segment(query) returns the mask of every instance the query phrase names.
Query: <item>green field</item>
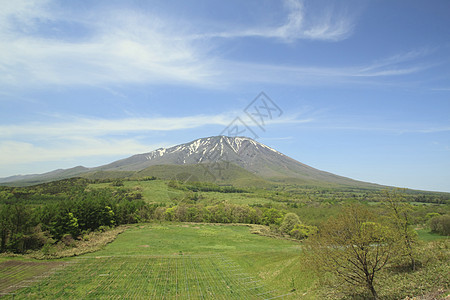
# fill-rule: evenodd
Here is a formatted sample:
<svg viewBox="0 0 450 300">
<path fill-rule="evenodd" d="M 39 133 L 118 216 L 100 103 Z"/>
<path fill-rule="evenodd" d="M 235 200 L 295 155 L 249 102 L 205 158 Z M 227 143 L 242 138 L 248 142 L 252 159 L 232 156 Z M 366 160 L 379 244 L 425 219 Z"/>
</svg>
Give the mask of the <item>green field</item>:
<svg viewBox="0 0 450 300">
<path fill-rule="evenodd" d="M 299 293 L 305 294 L 314 279 L 300 271 L 301 250 L 298 243 L 285 240 L 279 240 L 250 234 L 248 227 L 198 224 L 158 224 L 156 225 L 139 225 L 128 230 L 101 251 L 72 259 L 67 266 L 36 284 L 16 291 L 15 299 L 43 299 L 47 298 L 92 299 L 120 298 L 147 299 L 271 299 L 275 298 L 296 299 Z"/>
<path fill-rule="evenodd" d="M 44 239 L 46 247 L 24 251 L 19 249 L 20 256 L 9 257 L 14 244 L 8 245 L 10 252 L 0 255 L 0 295 L 7 299 L 120 299 L 341 299 L 345 297 L 364 297 L 364 292 L 352 286 L 341 291 L 341 283 L 328 273 L 322 275 L 311 262 L 313 257 L 302 251 L 302 242 L 290 240 L 279 222 L 284 222 L 275 214 L 286 215 L 290 212 L 297 214 L 303 224 L 319 226 L 350 203 L 361 203 L 377 214 L 388 216 L 381 192 L 350 189 L 336 190 L 279 185 L 268 188 L 222 185 L 204 182 L 189 182 L 145 178 L 133 180 L 115 180 L 89 181 L 78 179 L 19 189 L 3 188 L 4 219 L 12 224 L 24 215 L 39 216 L 42 224 L 29 224 L 23 240 L 42 238 L 50 231 L 40 232 L 36 225 L 42 225 L 44 230 L 51 230 L 58 240 Z M 403 299 L 407 296 L 430 295 L 446 295 L 450 285 L 448 271 L 450 260 L 448 238 L 428 231 L 431 216 L 448 214 L 448 203 L 438 195 L 419 195 L 406 193 L 405 201 L 423 200 L 426 205 L 415 205 L 410 207 L 411 228 L 427 228 L 417 230 L 420 241 L 416 245 L 417 271 L 405 271 L 405 259 L 401 257 L 389 263 L 376 280 L 376 288 L 382 299 Z M 109 244 L 116 236 L 111 227 L 128 229 Z M 32 260 L 32 258 L 48 258 L 67 257 L 60 260 Z M 96 246 L 92 244 L 107 236 L 113 237 Z M 246 225 L 236 225 L 237 222 L 259 224 L 251 228 Z M 48 219 L 47 209 L 60 218 Z M 15 218 L 10 218 L 10 213 L 28 212 Z M 73 236 L 63 239 L 64 233 L 75 231 Z M 87 227 L 91 220 L 99 220 L 98 224 Z M 23 207 L 6 206 L 13 201 Z M 89 249 L 102 250 L 83 255 Z M 272 236 L 252 235 L 251 231 Z M 181 223 L 181 221 L 193 221 L 205 223 Z M 115 227 L 122 224 L 129 224 L 124 227 Z M 12 241 L 18 234 L 9 237 Z"/>
<path fill-rule="evenodd" d="M 65 262 L 61 261 L 30 261 L 19 259 L 10 260 L 12 259 L 4 260 L 0 260 L 0 296 L 13 295 L 15 291 L 22 288 L 31 286 L 42 279 L 51 275 L 57 270 L 65 265 Z"/>
<path fill-rule="evenodd" d="M 130 189 L 132 191 L 137 192 L 142 194 L 142 198 L 148 203 L 160 203 L 171 204 L 178 203 L 188 198 L 189 193 L 188 192 L 168 187 L 167 181 L 161 180 L 153 180 L 149 181 L 123 181 L 124 188 Z M 261 205 L 275 202 L 267 197 L 267 195 L 255 192 L 241 193 L 201 192 L 197 192 L 198 200 L 195 202 L 199 204 L 212 205 L 227 201 L 228 203 L 239 204 L 257 204 Z M 88 187 L 95 189 L 104 188 L 113 188 L 111 183 L 98 183 L 96 184 L 92 184 Z"/>
<path fill-rule="evenodd" d="M 342 298 L 341 294 L 322 285 L 298 242 L 250 234 L 250 228 L 244 225 L 231 225 L 163 222 L 159 223 L 134 225 L 118 236 L 116 240 L 99 251 L 68 259 L 48 261 L 32 261 L 21 259 L 1 259 L 0 275 L 4 299 L 196 299 L 303 299 Z M 421 267 L 415 272 L 400 272 L 394 268 L 384 271 L 377 287 L 384 299 L 398 299 L 402 297 L 418 295 L 423 292 L 440 293 L 448 288 L 448 244 L 445 237 L 439 245 L 429 241 L 421 247 L 420 261 L 426 262 L 426 266 Z M 428 239 L 420 233 L 422 240 Z"/>
<path fill-rule="evenodd" d="M 447 236 L 443 236 L 437 233 L 432 232 L 431 233 L 429 229 L 419 229 L 415 231 L 419 234 L 418 235 L 420 240 L 428 242 L 431 241 L 433 241 L 446 239 L 450 238 Z"/>
</svg>

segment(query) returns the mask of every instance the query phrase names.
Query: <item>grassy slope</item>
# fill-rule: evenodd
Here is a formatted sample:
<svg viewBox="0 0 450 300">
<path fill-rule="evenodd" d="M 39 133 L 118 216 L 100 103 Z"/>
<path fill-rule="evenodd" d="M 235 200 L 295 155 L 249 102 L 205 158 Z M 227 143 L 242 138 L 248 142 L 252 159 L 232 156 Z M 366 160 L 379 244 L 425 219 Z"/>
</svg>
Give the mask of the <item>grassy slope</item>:
<svg viewBox="0 0 450 300">
<path fill-rule="evenodd" d="M 13 260 L 9 259 L 6 261 L 0 260 L 0 297 L 3 295 L 10 295 L 14 294 L 16 290 L 21 288 L 21 287 L 30 285 L 30 284 L 36 276 L 40 276 L 49 272 L 56 267 L 60 267 L 65 263 L 61 262 L 30 261 L 17 259 Z"/>
<path fill-rule="evenodd" d="M 161 179 L 172 179 L 177 178 L 181 175 L 185 175 L 192 176 L 192 180 L 197 181 L 215 182 L 231 184 L 241 187 L 249 186 L 258 187 L 267 187 L 275 185 L 279 183 L 303 186 L 326 187 L 331 188 L 354 187 L 374 189 L 382 188 L 382 186 L 372 184 L 353 180 L 317 170 L 306 166 L 307 174 L 304 174 L 302 168 L 298 169 L 294 165 L 292 169 L 275 164 L 269 164 L 256 169 L 267 170 L 258 175 L 239 166 L 231 163 L 222 162 L 214 164 L 174 165 L 156 165 L 137 171 L 127 171 L 117 170 L 111 171 L 95 170 L 91 170 L 81 167 L 64 170 L 58 170 L 44 174 L 17 177 L 16 181 L 1 184 L 3 185 L 16 186 L 27 186 L 79 176 L 90 179 L 122 179 L 126 178 L 137 179 L 145 177 L 154 176 Z M 295 165 L 298 162 L 292 161 Z"/>
<path fill-rule="evenodd" d="M 31 288 L 21 290 L 15 298 L 39 298 L 57 294 L 62 297 L 107 297 L 131 292 L 129 287 L 139 282 L 146 283 L 145 288 L 140 285 L 135 287 L 138 291 L 132 297 L 145 299 L 151 293 L 167 293 L 168 298 L 186 299 L 186 282 L 190 283 L 190 294 L 200 291 L 213 293 L 209 296 L 240 299 L 244 297 L 262 299 L 252 289 L 264 291 L 273 297 L 291 293 L 293 281 L 297 291 L 286 299 L 295 299 L 304 294 L 315 279 L 306 273 L 300 272 L 301 253 L 298 243 L 285 240 L 279 240 L 250 234 L 247 226 L 227 226 L 200 224 L 164 224 L 138 225 L 124 233 L 101 251 L 83 256 L 59 274 Z M 201 276 L 200 288 L 194 285 L 190 277 Z M 237 289 L 235 294 L 227 294 L 229 287 Z M 173 284 L 183 291 L 175 295 Z M 183 267 L 186 259 L 192 266 Z M 184 272 L 192 272 L 184 280 Z M 148 277 L 156 274 L 162 278 Z M 156 271 L 150 275 L 150 267 Z M 162 279 L 169 283 L 161 284 Z M 171 278 L 177 278 L 175 284 Z M 238 276 L 242 281 L 235 281 Z"/>
<path fill-rule="evenodd" d="M 170 204 L 175 203 L 184 199 L 186 195 L 186 192 L 168 187 L 166 180 L 152 180 L 150 181 L 124 181 L 123 183 L 125 188 L 129 188 L 134 191 L 141 193 L 145 201 L 149 203 L 165 203 Z M 256 190 L 257 191 L 251 191 L 247 193 L 231 193 L 209 192 L 198 192 L 199 198 L 197 203 L 210 205 L 211 204 L 216 204 L 223 201 L 235 204 L 257 204 L 274 203 L 274 201 L 270 199 L 265 195 Z M 99 184 L 91 184 L 89 188 L 113 188 L 111 183 L 101 183 Z"/>
<path fill-rule="evenodd" d="M 100 251 L 69 260 L 74 263 L 54 276 L 44 280 L 39 284 L 15 292 L 17 299 L 32 299 L 51 298 L 55 295 L 62 298 L 101 298 L 125 296 L 145 299 L 150 294 L 158 298 L 165 294 L 167 298 L 187 299 L 186 292 L 190 287 L 190 297 L 196 299 L 202 293 L 211 293 L 211 297 L 223 297 L 227 299 L 258 298 L 256 293 L 244 292 L 248 289 L 255 289 L 259 292 L 270 292 L 273 297 L 289 294 L 286 299 L 315 299 L 322 297 L 339 297 L 343 295 L 320 286 L 314 273 L 302 253 L 300 243 L 286 240 L 273 239 L 250 234 L 247 226 L 204 224 L 157 223 L 134 225 L 110 244 Z M 449 287 L 445 274 L 448 270 L 448 258 L 443 244 L 438 252 L 433 248 L 422 250 L 422 261 L 428 264 L 414 273 L 388 271 L 389 276 L 378 283 L 379 293 L 388 299 L 410 295 L 420 295 L 422 290 L 426 293 Z M 260 280 L 261 282 L 248 288 L 244 278 L 251 278 L 251 282 Z M 192 280 L 193 273 L 201 279 L 198 285 Z M 229 294 L 226 285 L 232 286 L 235 290 L 234 294 Z"/>
<path fill-rule="evenodd" d="M 109 245 L 105 250 L 91 255 L 115 255 L 176 254 L 181 251 L 185 254 L 210 254 L 221 253 L 229 257 L 243 268 L 245 272 L 262 279 L 272 289 L 280 290 L 281 294 L 289 293 L 292 288 L 292 278 L 297 291 L 296 295 L 307 293 L 315 279 L 313 273 L 302 267 L 302 255 L 299 243 L 283 240 L 279 240 L 250 234 L 247 226 L 219 226 L 202 224 L 182 225 L 163 225 L 163 226 L 136 228 L 120 236 L 116 242 Z M 148 245 L 148 247 L 137 247 L 142 246 Z"/>
<path fill-rule="evenodd" d="M 296 213 L 304 223 L 312 225 L 318 225 L 323 221 L 337 214 L 343 203 L 350 201 L 365 203 L 377 207 L 380 203 L 370 201 L 370 196 L 377 200 L 383 195 L 377 191 L 373 191 L 353 189 L 347 190 L 321 189 L 315 188 L 309 189 L 304 187 L 279 185 L 271 188 L 242 187 L 248 192 L 242 193 L 197 192 L 198 199 L 196 203 L 207 205 L 213 205 L 222 202 L 237 204 L 260 205 L 270 204 L 279 209 L 285 209 Z M 143 194 L 143 199 L 149 203 L 163 203 L 167 205 L 173 205 L 185 202 L 194 203 L 188 199 L 193 192 L 170 188 L 167 180 L 162 180 L 140 181 L 123 181 L 124 187 Z M 427 212 L 438 211 L 442 214 L 448 212 L 448 205 L 427 204 L 416 208 Z M 108 183 L 102 183 L 100 184 L 91 184 L 89 188 L 117 188 Z"/>
<path fill-rule="evenodd" d="M 428 229 L 418 229 L 417 232 L 420 240 L 427 242 L 441 240 L 445 239 L 449 239 L 449 237 L 440 235 L 438 233 L 430 232 L 430 230 Z"/>
<path fill-rule="evenodd" d="M 265 286 L 270 289 L 276 289 L 279 295 L 287 293 L 295 286 L 296 292 L 295 297 L 304 297 L 314 299 L 315 293 L 322 292 L 313 285 L 316 279 L 314 274 L 304 262 L 302 254 L 299 250 L 299 244 L 287 241 L 274 240 L 249 234 L 248 228 L 241 226 L 187 225 L 177 225 L 164 224 L 155 226 L 134 227 L 100 252 L 85 257 L 128 255 L 177 255 L 181 251 L 186 254 L 197 255 L 212 255 L 219 254 L 238 264 L 244 272 L 263 280 Z M 279 200 L 294 199 L 300 203 L 307 201 L 302 194 L 296 195 L 289 193 L 285 194 L 261 189 L 249 189 L 249 193 L 233 193 L 199 192 L 200 198 L 199 203 L 212 204 L 222 201 L 226 201 L 239 204 L 274 203 L 280 204 Z M 186 196 L 184 191 L 168 188 L 167 181 L 159 180 L 150 181 L 124 181 L 125 188 L 133 189 L 142 193 L 145 200 L 151 202 L 173 203 Z M 435 270 L 436 276 L 432 275 L 429 269 L 421 269 L 421 273 L 393 275 L 395 282 L 388 281 L 390 288 L 402 283 L 401 275 L 411 279 L 407 286 L 417 294 L 420 289 L 420 276 L 427 278 L 427 284 L 439 279 L 440 274 L 445 274 L 445 267 L 449 265 L 438 262 L 432 266 Z M 298 207 L 297 212 L 306 223 L 327 218 L 338 210 L 339 205 L 318 202 L 313 205 Z M 419 231 L 420 238 L 426 241 L 439 238 L 426 232 Z M 99 188 L 106 187 L 113 188 L 110 183 L 91 184 L 89 188 Z M 101 267 L 93 262 L 88 268 Z M 61 286 L 63 280 L 70 281 L 67 277 L 62 277 Z M 317 194 L 324 195 L 319 189 Z M 126 278 L 120 284 L 126 284 Z M 132 264 L 139 264 L 133 260 Z M 397 290 L 402 290 L 400 285 Z"/>
</svg>

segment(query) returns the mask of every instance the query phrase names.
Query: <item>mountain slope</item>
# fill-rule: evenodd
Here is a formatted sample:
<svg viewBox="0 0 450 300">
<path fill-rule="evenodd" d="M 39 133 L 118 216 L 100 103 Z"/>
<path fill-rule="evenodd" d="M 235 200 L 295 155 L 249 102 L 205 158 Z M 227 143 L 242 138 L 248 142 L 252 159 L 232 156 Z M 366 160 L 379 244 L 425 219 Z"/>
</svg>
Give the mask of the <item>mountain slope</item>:
<svg viewBox="0 0 450 300">
<path fill-rule="evenodd" d="M 6 185 L 11 183 L 15 185 L 29 185 L 36 184 L 58 180 L 70 178 L 75 177 L 81 174 L 89 171 L 91 169 L 81 166 L 76 167 L 67 169 L 59 169 L 45 173 L 41 174 L 19 175 L 12 176 L 4 178 L 0 178 L 0 184 Z"/>
<path fill-rule="evenodd" d="M 66 170 L 58 170 L 44 174 L 3 179 L 3 182 L 19 181 L 33 183 L 84 175 L 90 178 L 104 178 L 108 176 L 116 177 L 136 177 L 148 175 L 164 178 L 171 176 L 175 176 L 178 171 L 195 173 L 198 179 L 211 181 L 218 180 L 235 181 L 245 177 L 261 178 L 265 180 L 298 182 L 316 185 L 331 184 L 336 185 L 375 187 L 376 185 L 353 180 L 316 169 L 301 163 L 261 143 L 246 137 L 213 136 L 213 137 L 202 138 L 183 144 L 168 148 L 161 148 L 147 153 L 134 155 L 128 158 L 116 161 L 109 164 L 90 169 L 82 167 L 78 167 Z M 183 166 L 183 168 L 176 168 L 172 166 Z M 155 166 L 167 166 L 166 168 Z"/>
<path fill-rule="evenodd" d="M 373 186 L 370 184 L 361 182 L 315 169 L 299 162 L 267 146 L 249 138 L 241 137 L 214 136 L 214 137 L 203 138 L 187 143 L 168 148 L 161 148 L 148 153 L 140 154 L 93 169 L 97 171 L 140 171 L 146 168 L 158 165 L 191 165 L 204 164 L 209 166 L 204 168 L 204 172 L 215 178 L 220 177 L 220 173 L 224 171 L 225 165 L 220 166 L 220 163 L 228 163 L 236 165 L 258 176 L 271 180 L 278 180 L 295 179 L 307 183 L 315 183 L 319 182 L 355 186 Z"/>
</svg>

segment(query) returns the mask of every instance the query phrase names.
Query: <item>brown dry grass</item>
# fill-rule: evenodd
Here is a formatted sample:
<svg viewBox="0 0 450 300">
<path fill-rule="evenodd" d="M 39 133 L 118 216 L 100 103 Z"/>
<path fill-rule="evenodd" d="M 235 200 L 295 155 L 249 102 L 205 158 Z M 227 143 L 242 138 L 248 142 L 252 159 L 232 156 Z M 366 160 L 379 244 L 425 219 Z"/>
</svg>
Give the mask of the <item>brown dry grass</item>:
<svg viewBox="0 0 450 300">
<path fill-rule="evenodd" d="M 41 250 L 29 253 L 24 255 L 24 257 L 32 258 L 37 259 L 54 259 L 68 257 L 78 256 L 83 254 L 95 252 L 101 249 L 108 244 L 114 241 L 118 235 L 126 230 L 129 226 L 119 226 L 104 232 L 92 232 L 88 234 L 83 236 L 81 240 L 74 240 L 73 246 L 67 246 L 62 243 L 57 244 L 52 246 L 45 250 Z"/>
</svg>

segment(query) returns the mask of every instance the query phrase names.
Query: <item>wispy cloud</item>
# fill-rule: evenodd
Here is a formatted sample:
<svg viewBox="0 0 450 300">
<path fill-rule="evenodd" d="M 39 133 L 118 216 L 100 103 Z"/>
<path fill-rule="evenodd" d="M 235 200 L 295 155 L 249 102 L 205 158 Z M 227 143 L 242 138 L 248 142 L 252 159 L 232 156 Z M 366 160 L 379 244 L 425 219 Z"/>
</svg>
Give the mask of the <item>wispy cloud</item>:
<svg viewBox="0 0 450 300">
<path fill-rule="evenodd" d="M 64 117 L 69 121 L 56 121 L 44 123 L 32 123 L 16 125 L 0 125 L 0 168 L 17 164 L 74 159 L 85 157 L 105 156 L 107 157 L 133 154 L 147 152 L 162 146 L 171 146 L 166 143 L 153 144 L 149 145 L 142 141 L 139 135 L 143 133 L 177 131 L 215 125 L 225 128 L 237 116 L 236 111 L 214 115 L 200 115 L 180 117 L 142 118 L 131 118 L 111 120 L 101 119 Z M 273 125 L 307 123 L 312 119 L 301 119 L 302 114 L 291 114 L 267 123 Z M 246 120 L 248 126 L 256 126 L 250 120 Z"/>
<path fill-rule="evenodd" d="M 430 90 L 435 91 L 450 91 L 450 87 L 447 88 L 443 87 L 441 88 L 433 88 Z"/>
<path fill-rule="evenodd" d="M 256 36 L 263 38 L 290 42 L 300 39 L 339 41 L 351 35 L 356 18 L 332 2 L 312 11 L 300 0 L 285 0 L 286 13 L 281 24 L 270 27 L 260 24 L 252 26 L 246 24 L 234 29 L 210 33 L 207 28 L 187 27 L 181 30 L 172 20 L 161 18 L 155 14 L 128 9 L 109 8 L 104 10 L 97 8 L 91 12 L 82 14 L 64 10 L 50 0 L 44 1 L 6 1 L 0 13 L 0 84 L 4 87 L 22 88 L 31 86 L 40 87 L 47 85 L 62 86 L 100 86 L 107 87 L 116 84 L 175 84 L 222 88 L 242 82 L 306 85 L 323 85 L 348 82 L 367 82 L 376 78 L 413 74 L 429 68 L 431 64 L 416 64 L 415 60 L 427 55 L 427 50 L 412 51 L 379 60 L 367 65 L 334 67 L 313 66 L 239 62 L 223 58 L 212 50 L 215 45 L 212 37 L 231 38 Z M 77 34 L 66 34 L 67 30 Z"/>
<path fill-rule="evenodd" d="M 112 120 L 104 119 L 80 118 L 73 118 L 68 117 L 69 121 L 62 122 L 40 123 L 32 123 L 16 125 L 0 125 L 0 138 L 7 138 L 25 136 L 29 137 L 36 136 L 43 138 L 63 138 L 70 139 L 71 137 L 88 136 L 92 137 L 118 134 L 133 133 L 145 131 L 170 131 L 197 128 L 202 126 L 211 125 L 220 125 L 225 126 L 233 119 L 229 114 L 220 114 L 216 115 L 201 115 L 182 117 L 141 118 L 129 118 Z"/>
<path fill-rule="evenodd" d="M 163 146 L 168 146 L 164 143 L 160 143 L 151 145 L 142 143 L 135 139 L 112 139 L 103 138 L 101 139 L 85 138 L 82 140 L 68 143 L 66 140 L 55 143 L 49 143 L 44 146 L 29 142 L 24 142 L 12 140 L 6 140 L 0 141 L 0 166 L 6 166 L 19 165 L 40 162 L 45 162 L 71 160 L 71 161 L 86 157 L 98 157 L 102 156 L 106 157 L 132 155 L 132 154 L 148 152 Z"/>
<path fill-rule="evenodd" d="M 14 5 L 7 5 L 7 9 L 0 14 L 0 83 L 15 86 L 48 84 L 67 85 L 95 85 L 117 83 L 162 83 L 166 82 L 207 85 L 209 78 L 215 74 L 207 58 L 202 54 L 202 50 L 185 39 L 175 38 L 180 34 L 171 25 L 153 15 L 149 16 L 136 11 L 97 11 L 93 14 L 71 16 L 53 5 L 51 11 L 47 2 L 14 1 Z M 60 37 L 58 30 L 68 30 L 67 26 L 79 34 L 64 34 Z M 56 32 L 40 32 L 44 24 L 46 28 L 56 28 Z"/>
<path fill-rule="evenodd" d="M 231 29 L 215 32 L 195 34 L 191 37 L 197 38 L 238 38 L 247 37 L 274 38 L 284 42 L 291 42 L 304 39 L 310 40 L 337 41 L 343 40 L 349 37 L 353 31 L 355 23 L 355 17 L 350 14 L 330 5 L 323 5 L 319 12 L 312 13 L 305 8 L 304 1 L 296 0 L 285 0 L 284 5 L 287 12 L 286 16 L 281 25 L 268 26 L 264 23 L 251 26 L 241 26 L 237 29 Z M 233 26 L 227 25 L 232 28 Z"/>
<path fill-rule="evenodd" d="M 95 86 L 121 83 L 149 83 L 158 84 L 165 83 L 210 86 L 218 86 L 227 79 L 226 66 L 234 62 L 224 61 L 208 52 L 214 42 L 201 42 L 197 38 L 218 37 L 227 38 L 257 36 L 270 39 L 278 39 L 289 42 L 297 39 L 342 40 L 352 32 L 353 20 L 329 8 L 311 17 L 306 11 L 302 2 L 295 0 L 285 0 L 287 13 L 281 26 L 265 27 L 258 23 L 253 29 L 243 26 L 236 31 L 213 33 L 204 32 L 205 28 L 197 28 L 181 29 L 169 20 L 160 18 L 156 15 L 128 9 L 97 9 L 93 12 L 81 14 L 69 10 L 65 11 L 52 1 L 32 1 L 19 0 L 3 2 L 0 17 L 0 82 L 4 86 L 79 85 Z"/>
<path fill-rule="evenodd" d="M 211 115 L 199 115 L 179 117 L 134 118 L 115 119 L 85 118 L 75 118 L 67 116 L 64 118 L 69 120 L 63 122 L 59 121 L 42 123 L 35 122 L 16 125 L 0 125 L 0 138 L 5 139 L 24 137 L 50 138 L 63 139 L 75 139 L 79 137 L 95 137 L 122 134 L 129 134 L 141 132 L 159 131 L 163 132 L 190 129 L 213 125 L 226 126 L 237 116 L 237 112 L 226 112 L 221 114 Z M 266 124 L 285 124 L 308 123 L 314 119 L 308 118 L 304 118 L 299 114 L 291 114 L 272 120 L 268 120 Z M 245 121 L 250 126 L 257 126 L 252 124 L 251 119 Z M 244 114 L 242 117 L 246 118 Z"/>
<path fill-rule="evenodd" d="M 333 122 L 322 120 L 318 120 L 313 124 L 304 125 L 304 129 L 314 129 L 330 131 L 348 131 L 371 132 L 381 132 L 395 135 L 410 134 L 430 134 L 450 132 L 450 126 L 433 126 L 432 124 L 412 123 L 405 124 L 400 122 L 397 123 L 393 122 L 389 124 L 379 121 L 369 125 L 368 122 L 363 122 L 363 124 L 359 124 L 355 122 L 349 122 L 347 118 L 346 120 L 336 120 Z"/>
<path fill-rule="evenodd" d="M 349 83 L 356 84 L 376 84 L 380 80 L 387 78 L 398 77 L 418 73 L 436 66 L 432 63 L 418 63 L 415 61 L 427 55 L 412 55 L 408 53 L 396 55 L 396 59 L 388 58 L 382 62 L 376 61 L 370 64 L 365 64 L 352 66 L 332 67 L 310 66 L 280 65 L 257 63 L 235 62 L 223 62 L 223 73 L 228 75 L 224 77 L 241 82 L 254 82 L 303 86 L 328 85 Z"/>
</svg>

